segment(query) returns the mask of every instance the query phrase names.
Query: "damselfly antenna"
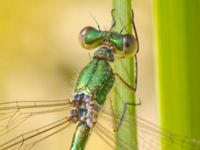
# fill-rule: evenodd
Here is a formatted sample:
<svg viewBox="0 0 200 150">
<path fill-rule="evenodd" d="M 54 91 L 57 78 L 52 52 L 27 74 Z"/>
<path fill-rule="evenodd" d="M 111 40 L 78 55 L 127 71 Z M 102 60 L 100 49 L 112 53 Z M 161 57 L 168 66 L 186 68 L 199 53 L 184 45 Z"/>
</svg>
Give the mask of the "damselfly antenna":
<svg viewBox="0 0 200 150">
<path fill-rule="evenodd" d="M 89 12 L 90 15 L 95 22 L 99 30 L 100 32 L 101 30 L 100 26 L 97 20 L 91 12 Z"/>
</svg>

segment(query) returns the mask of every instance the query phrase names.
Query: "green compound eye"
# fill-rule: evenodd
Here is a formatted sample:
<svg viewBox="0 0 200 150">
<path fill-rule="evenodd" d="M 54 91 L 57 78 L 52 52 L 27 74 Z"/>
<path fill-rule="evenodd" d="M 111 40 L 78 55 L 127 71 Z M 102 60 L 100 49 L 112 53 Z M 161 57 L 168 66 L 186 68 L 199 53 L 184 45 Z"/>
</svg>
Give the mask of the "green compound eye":
<svg viewBox="0 0 200 150">
<path fill-rule="evenodd" d="M 126 34 L 112 33 L 111 37 L 109 38 L 111 39 L 109 39 L 113 46 L 115 50 L 115 55 L 121 58 L 128 57 L 130 57 L 136 54 L 137 52 L 137 46 L 138 48 L 137 42 L 133 35 L 129 34 Z"/>
<path fill-rule="evenodd" d="M 79 35 L 79 40 L 82 46 L 87 49 L 92 49 L 97 47 L 101 45 L 103 36 L 103 32 L 96 29 L 92 27 L 88 26 L 89 27 L 84 27 L 86 28 L 82 29 Z"/>
<path fill-rule="evenodd" d="M 87 50 L 93 49 L 102 45 L 108 45 L 114 47 L 111 49 L 113 49 L 116 56 L 121 58 L 128 57 L 135 55 L 137 52 L 137 46 L 138 48 L 137 42 L 134 36 L 130 34 L 121 34 L 117 32 L 110 32 L 102 31 L 98 30 L 93 27 L 88 26 L 81 30 L 80 34 L 79 35 L 79 40 L 82 46 L 86 49 L 89 49 Z"/>
</svg>

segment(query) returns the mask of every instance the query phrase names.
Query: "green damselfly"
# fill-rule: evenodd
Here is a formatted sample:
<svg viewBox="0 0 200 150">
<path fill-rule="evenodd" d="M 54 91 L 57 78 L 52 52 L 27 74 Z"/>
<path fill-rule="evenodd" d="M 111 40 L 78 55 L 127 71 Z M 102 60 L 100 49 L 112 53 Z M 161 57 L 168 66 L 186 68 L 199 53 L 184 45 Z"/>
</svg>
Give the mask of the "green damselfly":
<svg viewBox="0 0 200 150">
<path fill-rule="evenodd" d="M 91 27 L 87 27 L 82 30 L 80 34 L 80 41 L 84 48 L 91 49 L 98 47 L 94 54 L 92 59 L 86 67 L 81 72 L 77 81 L 74 94 L 71 100 L 70 99 L 46 101 L 22 101 L 2 103 L 0 105 L 0 119 L 1 123 L 0 130 L 2 137 L 7 136 L 9 133 L 28 119 L 34 116 L 50 113 L 65 112 L 66 117 L 42 127 L 20 135 L 15 138 L 6 139 L 3 143 L 1 139 L 0 148 L 2 150 L 29 149 L 34 148 L 35 144 L 67 128 L 75 123 L 78 123 L 77 128 L 72 141 L 71 150 L 81 150 L 85 148 L 88 138 L 92 131 L 101 137 L 113 150 L 115 146 L 115 131 L 110 125 L 109 127 L 102 125 L 104 124 L 103 120 L 112 123 L 114 117 L 117 123 L 122 120 L 125 126 L 134 125 L 138 125 L 139 148 L 143 150 L 144 149 L 152 150 L 159 149 L 160 145 L 159 140 L 163 140 L 167 147 L 173 146 L 184 149 L 200 149 L 200 144 L 198 140 L 182 136 L 176 135 L 164 130 L 153 124 L 139 117 L 133 120 L 128 117 L 130 116 L 123 115 L 125 110 L 116 110 L 114 115 L 111 107 L 103 107 L 106 98 L 115 81 L 115 77 L 117 78 L 132 91 L 136 90 L 130 86 L 116 73 L 114 73 L 109 63 L 115 60 L 115 53 L 119 57 L 135 56 L 138 50 L 138 42 L 136 30 L 135 32 L 136 37 L 129 34 L 123 34 L 120 32 L 113 32 L 112 29 L 115 25 L 115 21 L 109 31 L 102 31 Z M 129 145 L 126 143 L 126 139 L 118 139 L 119 143 L 123 148 L 128 150 L 132 149 L 133 145 Z M 135 29 L 134 21 L 133 24 L 133 28 Z M 114 124 L 114 128 L 118 126 Z"/>
</svg>

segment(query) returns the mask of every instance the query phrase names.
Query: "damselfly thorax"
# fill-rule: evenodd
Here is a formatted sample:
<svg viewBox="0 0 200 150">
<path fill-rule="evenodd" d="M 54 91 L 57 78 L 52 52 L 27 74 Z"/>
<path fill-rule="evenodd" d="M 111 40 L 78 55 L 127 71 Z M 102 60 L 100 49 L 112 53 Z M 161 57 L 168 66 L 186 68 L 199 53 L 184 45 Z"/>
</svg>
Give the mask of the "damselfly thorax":
<svg viewBox="0 0 200 150">
<path fill-rule="evenodd" d="M 105 100 L 108 93 L 112 87 L 115 80 L 115 76 L 111 67 L 109 63 L 109 61 L 113 61 L 114 56 L 112 55 L 112 51 L 107 47 L 103 46 L 98 49 L 94 54 L 93 58 L 90 62 L 81 72 L 78 78 L 75 89 L 75 93 L 72 100 L 73 108 L 71 112 L 73 122 L 77 122 L 78 120 L 85 121 L 88 126 L 91 127 L 96 121 L 97 114 L 99 110 L 99 106 L 103 105 Z"/>
</svg>

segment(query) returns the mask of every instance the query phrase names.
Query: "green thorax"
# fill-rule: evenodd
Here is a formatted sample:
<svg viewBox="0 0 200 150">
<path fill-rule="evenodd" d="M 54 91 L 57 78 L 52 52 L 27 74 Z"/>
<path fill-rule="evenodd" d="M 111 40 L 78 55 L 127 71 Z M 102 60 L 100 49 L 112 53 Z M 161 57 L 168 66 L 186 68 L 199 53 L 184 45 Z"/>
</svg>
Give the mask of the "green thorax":
<svg viewBox="0 0 200 150">
<path fill-rule="evenodd" d="M 81 72 L 78 78 L 77 83 L 75 89 L 75 93 L 86 93 L 84 94 L 89 95 L 92 97 L 96 97 L 96 99 L 99 104 L 103 104 L 105 100 L 108 93 L 112 87 L 114 82 L 115 78 L 113 71 L 109 63 L 109 61 L 113 61 L 114 59 L 112 52 L 108 47 L 104 46 L 102 46 L 95 52 L 92 60 L 86 66 Z"/>
</svg>

